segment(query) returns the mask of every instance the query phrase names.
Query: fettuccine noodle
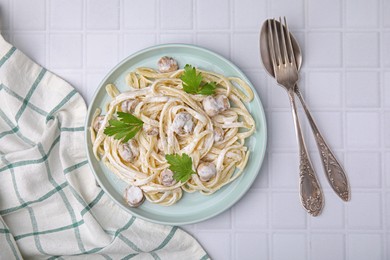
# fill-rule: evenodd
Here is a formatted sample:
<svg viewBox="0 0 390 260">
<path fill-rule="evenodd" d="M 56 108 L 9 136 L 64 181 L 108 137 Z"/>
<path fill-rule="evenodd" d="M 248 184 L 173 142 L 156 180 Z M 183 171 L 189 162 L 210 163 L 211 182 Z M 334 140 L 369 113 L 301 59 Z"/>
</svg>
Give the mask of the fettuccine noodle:
<svg viewBox="0 0 390 260">
<path fill-rule="evenodd" d="M 249 85 L 241 79 L 236 77 L 227 77 L 213 72 L 197 69 L 201 73 L 204 82 L 216 82 L 217 88 L 214 96 L 223 95 L 229 99 L 230 107 L 214 116 L 210 116 L 205 110 L 203 101 L 209 96 L 196 94 L 189 94 L 183 91 L 183 84 L 180 78 L 183 73 L 183 68 L 166 74 L 150 68 L 138 68 L 134 71 L 129 73 L 125 80 L 130 87 L 129 91 L 120 93 L 113 83 L 106 86 L 106 91 L 113 98 L 106 107 L 104 118 L 102 116 L 101 127 L 96 131 L 91 125 L 90 129 L 93 146 L 93 153 L 98 160 L 102 160 L 110 170 L 128 184 L 140 188 L 148 201 L 166 206 L 174 204 L 182 197 L 183 191 L 191 193 L 197 191 L 205 195 L 210 195 L 236 179 L 242 174 L 247 162 L 250 153 L 245 145 L 245 139 L 251 136 L 255 130 L 255 122 L 244 104 L 250 102 L 254 95 Z M 137 145 L 139 153 L 133 161 L 129 162 L 123 160 L 118 152 L 122 142 L 104 134 L 104 128 L 108 126 L 108 121 L 115 118 L 116 111 L 124 112 L 124 102 L 137 100 L 132 110 L 132 114 L 144 122 L 144 128 L 131 140 Z M 163 185 L 160 174 L 170 166 L 165 158 L 165 154 L 182 154 L 185 153 L 192 158 L 193 170 L 197 173 L 198 166 L 203 162 L 215 164 L 216 174 L 206 181 L 202 180 L 198 174 L 192 174 L 187 182 L 176 182 L 169 186 Z M 187 134 L 178 134 L 173 130 L 175 117 L 182 112 L 190 113 L 193 123 L 192 133 Z M 145 131 L 145 126 L 155 131 L 152 135 Z M 100 115 L 102 111 L 96 110 L 93 121 Z M 221 138 L 216 138 L 216 128 L 223 130 L 219 132 Z"/>
</svg>

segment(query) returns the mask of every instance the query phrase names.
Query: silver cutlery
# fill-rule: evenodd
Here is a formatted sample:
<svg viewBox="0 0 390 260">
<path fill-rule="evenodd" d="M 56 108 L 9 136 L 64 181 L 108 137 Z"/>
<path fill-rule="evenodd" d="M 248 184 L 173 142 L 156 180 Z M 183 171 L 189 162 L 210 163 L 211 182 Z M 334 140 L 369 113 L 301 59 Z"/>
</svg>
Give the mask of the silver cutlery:
<svg viewBox="0 0 390 260">
<path fill-rule="evenodd" d="M 327 178 L 331 186 L 338 196 L 345 201 L 350 200 L 350 187 L 344 170 L 325 141 L 316 124 L 300 92 L 298 85 L 295 84 L 294 92 L 298 97 L 303 107 L 311 127 L 318 147 L 320 152 L 321 160 Z M 289 46 L 291 53 L 290 52 L 291 61 L 295 61 L 294 64 L 298 72 L 302 63 L 302 57 L 300 48 L 297 42 L 293 36 L 288 30 L 286 21 L 284 17 L 285 24 L 283 27 L 281 21 L 269 20 L 265 21 L 262 27 L 260 35 L 260 50 L 263 64 L 267 71 L 271 76 L 275 77 L 274 68 L 270 51 L 270 43 L 269 39 L 270 25 L 275 28 L 280 28 L 277 36 L 281 37 L 283 31 L 283 36 L 287 39 L 287 43 L 291 43 Z"/>
<path fill-rule="evenodd" d="M 310 215 L 317 216 L 321 211 L 324 204 L 323 194 L 312 165 L 303 136 L 299 120 L 294 96 L 295 88 L 298 78 L 298 66 L 297 68 L 294 49 L 299 48 L 295 41 L 294 45 L 285 20 L 285 25 L 283 26 L 280 20 L 278 22 L 273 19 L 265 22 L 262 29 L 260 39 L 260 50 L 266 49 L 268 53 L 264 58 L 262 54 L 263 62 L 265 67 L 271 65 L 271 75 L 274 76 L 278 84 L 285 88 L 288 94 L 292 111 L 297 140 L 298 141 L 300 162 L 300 198 L 303 206 Z"/>
</svg>

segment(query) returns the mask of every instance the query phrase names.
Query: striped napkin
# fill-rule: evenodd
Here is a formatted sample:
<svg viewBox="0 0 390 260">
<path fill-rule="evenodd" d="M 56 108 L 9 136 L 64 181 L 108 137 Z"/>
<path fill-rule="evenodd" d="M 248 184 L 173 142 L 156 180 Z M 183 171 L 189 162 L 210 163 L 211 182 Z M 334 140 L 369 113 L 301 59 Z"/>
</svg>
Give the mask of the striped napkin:
<svg viewBox="0 0 390 260">
<path fill-rule="evenodd" d="M 68 258 L 89 259 L 210 259 L 195 239 L 177 227 L 164 226 L 147 222 L 130 215 L 113 203 L 96 184 L 94 177 L 88 165 L 84 143 L 84 121 L 86 114 L 86 106 L 81 96 L 69 84 L 35 63 L 14 47 L 8 43 L 0 35 L 0 187 L 0 259 L 19 259 L 23 258 L 44 259 Z"/>
</svg>

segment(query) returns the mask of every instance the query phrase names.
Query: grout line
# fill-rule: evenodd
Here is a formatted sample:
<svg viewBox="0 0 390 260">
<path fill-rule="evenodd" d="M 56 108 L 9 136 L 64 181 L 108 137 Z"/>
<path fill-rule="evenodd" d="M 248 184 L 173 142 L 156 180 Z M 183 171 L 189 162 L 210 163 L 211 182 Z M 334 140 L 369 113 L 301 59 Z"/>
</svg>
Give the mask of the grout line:
<svg viewBox="0 0 390 260">
<path fill-rule="evenodd" d="M 382 230 L 386 231 L 387 225 L 388 225 L 386 215 L 387 210 L 386 199 L 386 186 L 385 161 L 385 133 L 385 112 L 382 108 L 381 113 L 380 141 L 381 149 L 381 157 L 380 170 L 382 174 L 381 178 L 382 190 L 381 203 L 382 211 L 381 218 Z M 383 23 L 384 19 L 383 6 L 384 5 L 383 1 L 379 0 L 379 10 L 378 18 L 379 20 L 378 25 L 380 32 L 378 36 L 379 37 L 378 41 L 379 47 L 378 45 L 379 64 L 381 71 L 379 79 L 380 89 L 379 87 L 380 95 L 380 107 L 384 107 L 385 102 L 384 91 L 384 57 L 380 54 L 384 53 L 384 47 L 382 43 L 384 34 L 383 31 Z M 382 257 L 385 258 L 387 257 L 389 253 L 386 245 L 388 245 L 388 237 L 385 231 L 382 235 Z"/>
</svg>

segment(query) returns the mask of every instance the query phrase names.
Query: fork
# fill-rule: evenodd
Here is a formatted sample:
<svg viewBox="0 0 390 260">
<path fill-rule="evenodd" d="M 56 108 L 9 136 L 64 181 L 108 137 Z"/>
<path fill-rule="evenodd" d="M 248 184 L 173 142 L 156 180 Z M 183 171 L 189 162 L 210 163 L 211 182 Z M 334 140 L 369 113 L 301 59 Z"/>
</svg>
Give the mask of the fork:
<svg viewBox="0 0 390 260">
<path fill-rule="evenodd" d="M 300 198 L 303 206 L 309 214 L 316 216 L 320 213 L 323 207 L 324 203 L 323 193 L 313 168 L 303 136 L 298 116 L 294 95 L 295 86 L 298 80 L 298 70 L 296 66 L 294 54 L 289 31 L 287 25 L 286 19 L 284 16 L 284 29 L 282 23 L 281 18 L 279 18 L 279 29 L 275 20 L 276 19 L 268 20 L 268 33 L 269 49 L 275 77 L 278 84 L 285 88 L 289 97 L 299 149 L 300 164 L 299 168 L 300 184 Z"/>
</svg>

